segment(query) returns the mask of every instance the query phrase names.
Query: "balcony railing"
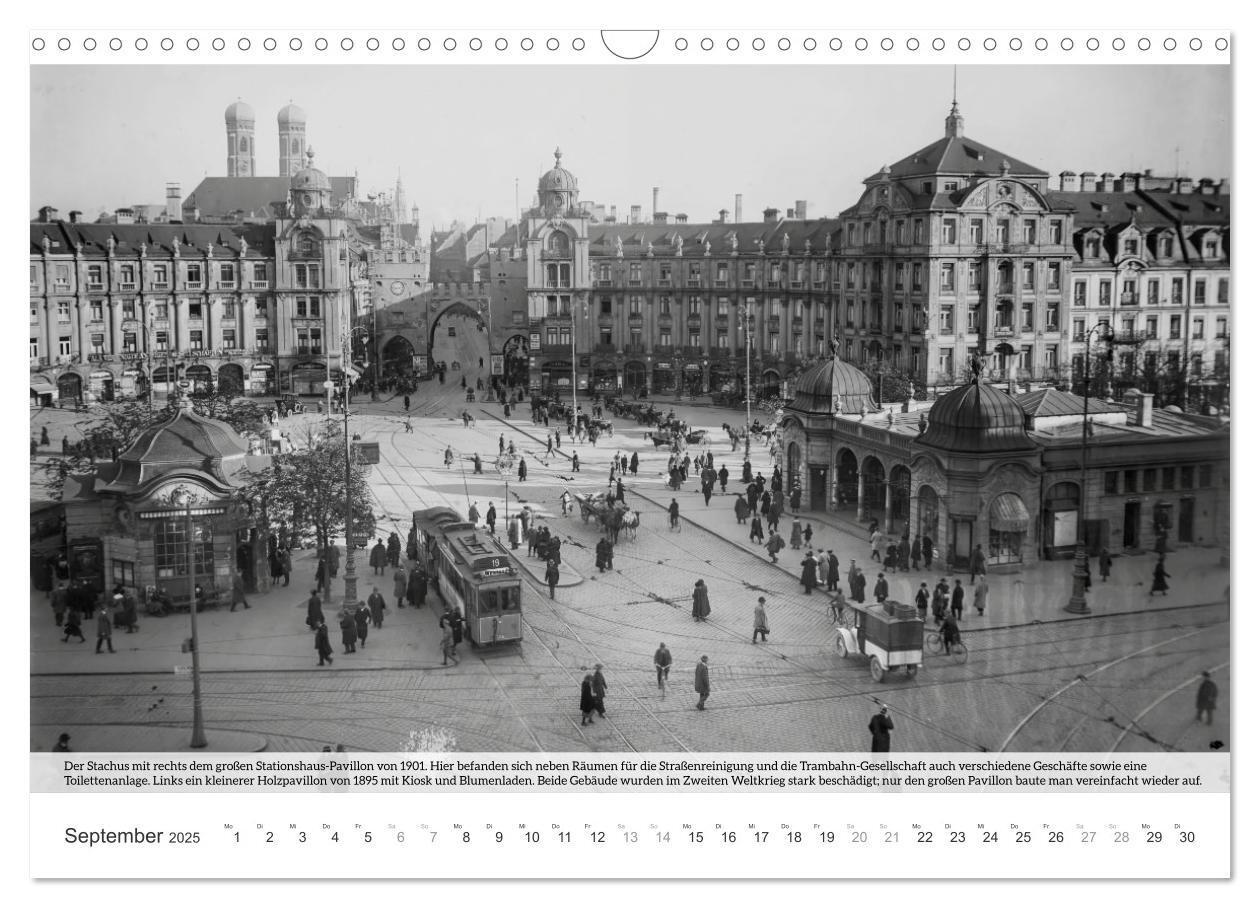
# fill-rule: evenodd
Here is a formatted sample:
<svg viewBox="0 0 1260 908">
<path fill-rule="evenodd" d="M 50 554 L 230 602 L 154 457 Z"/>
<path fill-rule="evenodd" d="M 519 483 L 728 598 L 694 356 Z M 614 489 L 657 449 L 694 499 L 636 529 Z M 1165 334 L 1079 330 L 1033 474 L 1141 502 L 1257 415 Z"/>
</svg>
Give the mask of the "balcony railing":
<svg viewBox="0 0 1260 908">
<path fill-rule="evenodd" d="M 263 290 L 268 289 L 270 283 L 266 280 L 252 280 L 250 283 L 250 289 L 257 290 Z"/>
<path fill-rule="evenodd" d="M 742 288 L 753 288 L 755 285 L 755 279 L 742 279 L 740 283 Z"/>
<path fill-rule="evenodd" d="M 805 282 L 798 280 L 794 280 L 790 282 L 790 289 L 798 290 L 804 288 Z"/>
<path fill-rule="evenodd" d="M 291 347 L 291 355 L 298 356 L 320 356 L 324 355 L 322 345 L 300 346 Z"/>
<path fill-rule="evenodd" d="M 1009 337 L 1013 336 L 1014 332 L 1013 328 L 1010 326 L 995 326 L 993 330 L 993 337 Z"/>
<path fill-rule="evenodd" d="M 644 281 L 640 280 L 631 279 L 627 281 L 627 286 L 632 287 L 639 287 L 643 286 L 643 282 Z"/>
<path fill-rule="evenodd" d="M 687 287 L 692 288 L 698 288 L 702 286 L 702 280 L 699 278 L 689 278 L 687 281 Z"/>
<path fill-rule="evenodd" d="M 1120 295 L 1120 305 L 1126 306 L 1131 305 L 1137 305 L 1138 301 L 1138 294 L 1131 292 L 1122 292 Z"/>
<path fill-rule="evenodd" d="M 641 313 L 631 313 L 628 317 L 629 324 L 634 325 L 642 325 L 644 317 Z"/>
<path fill-rule="evenodd" d="M 715 288 L 727 288 L 729 284 L 728 279 L 724 278 L 715 279 L 713 283 Z"/>
<path fill-rule="evenodd" d="M 167 281 L 155 281 L 150 284 L 150 289 L 157 291 L 166 291 L 170 289 L 170 283 Z"/>
<path fill-rule="evenodd" d="M 198 290 L 203 289 L 203 281 L 184 281 L 184 289 L 189 290 Z"/>
<path fill-rule="evenodd" d="M 700 327 L 702 323 L 702 316 L 697 314 L 687 315 L 687 323 L 688 327 Z"/>
<path fill-rule="evenodd" d="M 766 280 L 765 284 L 768 289 L 779 289 L 782 287 L 782 283 L 781 279 L 771 278 Z"/>
<path fill-rule="evenodd" d="M 237 282 L 234 280 L 225 281 L 221 280 L 216 283 L 216 289 L 223 290 L 234 290 L 237 286 Z"/>
<path fill-rule="evenodd" d="M 118 286 L 120 291 L 135 291 L 137 286 L 135 282 L 120 282 Z"/>
</svg>

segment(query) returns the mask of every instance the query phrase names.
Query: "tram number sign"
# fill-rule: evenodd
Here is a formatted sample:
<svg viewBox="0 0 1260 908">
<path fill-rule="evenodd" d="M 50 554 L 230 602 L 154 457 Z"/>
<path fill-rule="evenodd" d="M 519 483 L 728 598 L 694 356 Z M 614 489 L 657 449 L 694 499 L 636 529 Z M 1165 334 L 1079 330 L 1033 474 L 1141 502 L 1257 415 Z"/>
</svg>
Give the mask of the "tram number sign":
<svg viewBox="0 0 1260 908">
<path fill-rule="evenodd" d="M 485 577 L 509 574 L 511 571 L 511 567 L 502 567 L 500 568 L 496 568 L 484 570 L 480 572 L 481 577 Z"/>
</svg>

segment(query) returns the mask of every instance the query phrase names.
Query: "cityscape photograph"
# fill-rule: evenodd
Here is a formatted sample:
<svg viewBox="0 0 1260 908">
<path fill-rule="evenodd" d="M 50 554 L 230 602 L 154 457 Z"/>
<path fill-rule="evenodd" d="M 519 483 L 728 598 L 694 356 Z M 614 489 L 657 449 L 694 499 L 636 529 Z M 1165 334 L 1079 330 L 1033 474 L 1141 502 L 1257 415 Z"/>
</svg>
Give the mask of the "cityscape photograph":
<svg viewBox="0 0 1260 908">
<path fill-rule="evenodd" d="M 29 283 L 31 751 L 1196 752 L 1230 749 L 1231 73 L 1221 66 L 63 66 L 32 66 Z"/>
</svg>

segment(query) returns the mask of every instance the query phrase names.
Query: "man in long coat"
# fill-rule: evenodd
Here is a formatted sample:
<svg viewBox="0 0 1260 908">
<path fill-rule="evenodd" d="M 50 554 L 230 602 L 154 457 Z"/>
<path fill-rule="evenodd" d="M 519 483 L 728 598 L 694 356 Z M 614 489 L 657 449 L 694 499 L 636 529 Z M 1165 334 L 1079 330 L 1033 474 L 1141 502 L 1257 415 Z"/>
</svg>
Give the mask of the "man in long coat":
<svg viewBox="0 0 1260 908">
<path fill-rule="evenodd" d="M 693 592 L 693 608 L 692 612 L 694 621 L 702 621 L 706 620 L 711 611 L 707 588 L 703 580 L 697 580 Z"/>
<path fill-rule="evenodd" d="M 401 553 L 401 543 L 397 533 L 391 532 L 388 541 L 386 552 L 388 565 L 397 568 Z"/>
<path fill-rule="evenodd" d="M 696 709 L 705 710 L 705 703 L 711 692 L 707 655 L 702 655 L 695 671 L 695 689 L 699 697 Z"/>
<path fill-rule="evenodd" d="M 850 582 L 850 597 L 860 604 L 864 603 L 865 599 L 866 579 L 860 566 L 851 577 Z"/>
<path fill-rule="evenodd" d="M 764 597 L 759 597 L 758 602 L 754 610 L 754 624 L 752 642 L 755 646 L 759 633 L 763 642 L 765 642 L 769 629 L 765 606 L 766 601 Z"/>
<path fill-rule="evenodd" d="M 319 656 L 319 666 L 323 666 L 326 660 L 330 666 L 333 662 L 332 649 L 326 624 L 322 622 L 316 627 L 315 640 L 315 648 Z"/>
<path fill-rule="evenodd" d="M 373 570 L 373 575 L 382 575 L 388 563 L 388 556 L 386 548 L 379 538 L 378 538 L 369 555 L 369 563 Z"/>
<path fill-rule="evenodd" d="M 827 550 L 827 590 L 832 591 L 837 590 L 839 581 L 839 560 L 832 550 Z"/>
<path fill-rule="evenodd" d="M 486 517 L 486 525 L 491 535 L 493 535 L 495 531 L 495 525 L 497 521 L 497 512 L 492 502 L 487 508 Z"/>
<path fill-rule="evenodd" d="M 360 646 L 365 648 L 368 635 L 369 623 L 372 618 L 372 613 L 366 602 L 360 600 L 353 615 L 355 623 L 357 636 Z"/>
<path fill-rule="evenodd" d="M 400 566 L 394 573 L 394 595 L 396 599 L 396 606 L 400 611 L 404 606 L 408 588 L 408 579 L 406 570 Z"/>
<path fill-rule="evenodd" d="M 356 652 L 357 629 L 353 611 L 349 609 L 343 609 L 339 619 L 343 646 L 345 654 Z"/>
<path fill-rule="evenodd" d="M 341 553 L 339 547 L 333 543 L 329 543 L 327 550 L 326 562 L 329 578 L 336 578 L 340 568 L 341 562 Z"/>
<path fill-rule="evenodd" d="M 414 607 L 419 608 L 424 604 L 427 596 L 428 578 L 426 573 L 420 565 L 414 566 L 408 579 L 407 592 L 408 599 Z"/>
<path fill-rule="evenodd" d="M 873 592 L 875 599 L 877 603 L 882 603 L 888 598 L 889 592 L 889 587 L 886 579 L 884 573 L 880 572 L 874 585 Z"/>
<path fill-rule="evenodd" d="M 950 611 L 956 620 L 961 620 L 964 604 L 965 593 L 960 580 L 956 580 L 951 594 Z"/>
<path fill-rule="evenodd" d="M 879 713 L 873 716 L 868 724 L 868 728 L 872 736 L 871 752 L 875 753 L 889 752 L 891 744 L 890 733 L 894 726 L 888 714 L 887 706 L 882 706 Z"/>
<path fill-rule="evenodd" d="M 817 584 L 817 562 L 811 551 L 806 556 L 801 563 L 802 569 L 800 580 L 804 587 L 806 594 L 812 594 L 812 590 Z"/>
<path fill-rule="evenodd" d="M 306 622 L 312 631 L 316 631 L 320 626 L 324 624 L 325 618 L 322 609 L 322 604 L 317 590 L 313 589 L 307 603 L 308 615 Z"/>
<path fill-rule="evenodd" d="M 553 560 L 548 562 L 544 579 L 548 585 L 551 599 L 555 600 L 554 592 L 560 577 L 557 563 Z"/>
<path fill-rule="evenodd" d="M 385 607 L 385 601 L 378 588 L 374 586 L 372 594 L 368 597 L 368 604 L 371 614 L 372 622 L 375 628 L 379 629 L 382 627 Z"/>
</svg>

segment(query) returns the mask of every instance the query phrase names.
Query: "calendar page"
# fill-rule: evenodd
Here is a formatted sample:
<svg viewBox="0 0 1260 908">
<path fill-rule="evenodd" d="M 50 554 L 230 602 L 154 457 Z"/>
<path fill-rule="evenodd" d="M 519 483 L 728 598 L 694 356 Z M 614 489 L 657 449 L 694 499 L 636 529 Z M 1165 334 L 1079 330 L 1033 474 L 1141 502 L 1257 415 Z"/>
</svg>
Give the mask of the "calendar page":
<svg viewBox="0 0 1260 908">
<path fill-rule="evenodd" d="M 98 9 L 32 11 L 20 73 L 28 142 L 30 588 L 29 879 L 281 881 L 378 880 L 1227 880 L 1232 877 L 1231 442 L 1234 33 L 1174 15 L 1106 24 L 1086 4 L 1023 24 L 1003 8 L 948 25 L 933 8 L 871 11 L 716 9 L 707 16 L 586 6 L 366 10 L 316 4 L 284 10 L 181 11 L 160 6 L 114 21 Z"/>
</svg>

